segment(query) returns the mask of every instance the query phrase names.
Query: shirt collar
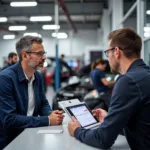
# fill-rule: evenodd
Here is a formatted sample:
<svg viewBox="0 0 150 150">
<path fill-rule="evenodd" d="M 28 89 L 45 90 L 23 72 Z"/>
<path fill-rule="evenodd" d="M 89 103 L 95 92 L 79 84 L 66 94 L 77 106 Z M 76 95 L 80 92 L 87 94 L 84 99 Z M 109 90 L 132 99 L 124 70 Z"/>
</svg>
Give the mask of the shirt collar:
<svg viewBox="0 0 150 150">
<path fill-rule="evenodd" d="M 32 83 L 35 79 L 35 75 L 33 73 L 32 79 L 31 77 L 30 81 L 25 73 L 24 71 L 25 78 L 29 81 L 27 82 Z"/>
<path fill-rule="evenodd" d="M 26 78 L 25 74 L 21 65 L 21 62 L 19 61 L 11 67 L 17 72 L 19 80 L 19 82 L 22 82 L 28 80 L 28 78 Z M 37 74 L 35 71 L 34 75 L 35 79 L 37 78 Z"/>
</svg>

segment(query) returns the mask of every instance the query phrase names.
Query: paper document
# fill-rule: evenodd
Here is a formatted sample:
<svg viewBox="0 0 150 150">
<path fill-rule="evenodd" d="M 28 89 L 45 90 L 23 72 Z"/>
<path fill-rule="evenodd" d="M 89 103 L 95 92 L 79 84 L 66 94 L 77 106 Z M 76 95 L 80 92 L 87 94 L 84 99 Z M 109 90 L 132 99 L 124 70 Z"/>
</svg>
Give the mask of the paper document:
<svg viewBox="0 0 150 150">
<path fill-rule="evenodd" d="M 53 134 L 62 133 L 64 131 L 61 129 L 59 130 L 40 130 L 36 133 L 45 134 Z"/>
</svg>

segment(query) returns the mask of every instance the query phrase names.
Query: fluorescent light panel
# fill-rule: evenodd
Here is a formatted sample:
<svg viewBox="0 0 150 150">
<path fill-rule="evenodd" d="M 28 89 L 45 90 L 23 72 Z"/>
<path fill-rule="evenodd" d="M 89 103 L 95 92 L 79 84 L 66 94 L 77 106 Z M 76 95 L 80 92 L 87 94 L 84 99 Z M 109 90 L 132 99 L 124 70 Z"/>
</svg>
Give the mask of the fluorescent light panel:
<svg viewBox="0 0 150 150">
<path fill-rule="evenodd" d="M 150 27 L 144 27 L 144 31 L 146 32 L 150 32 Z"/>
<path fill-rule="evenodd" d="M 31 18 L 30 16 L 30 21 L 34 22 L 35 21 L 51 21 L 52 19 L 52 17 L 50 16 L 32 16 Z"/>
<path fill-rule="evenodd" d="M 145 32 L 144 35 L 145 39 L 146 38 L 150 37 L 150 32 Z"/>
<path fill-rule="evenodd" d="M 148 15 L 150 15 L 150 10 L 147 10 L 146 13 Z"/>
<path fill-rule="evenodd" d="M 60 26 L 58 25 L 44 25 L 42 26 L 43 30 L 53 30 L 60 29 Z"/>
<path fill-rule="evenodd" d="M 39 37 L 43 37 L 41 35 L 35 32 L 36 33 L 32 32 L 34 33 L 24 33 L 23 37 L 24 36 L 28 36 L 27 35 Z"/>
<path fill-rule="evenodd" d="M 23 31 L 27 29 L 27 27 L 25 26 L 10 26 L 9 29 L 11 31 Z"/>
<path fill-rule="evenodd" d="M 3 39 L 14 39 L 15 37 L 15 35 L 5 35 L 4 34 Z"/>
<path fill-rule="evenodd" d="M 68 35 L 67 34 L 62 32 L 63 33 L 59 33 L 55 34 L 57 33 L 52 33 L 52 37 L 57 37 L 59 39 L 64 39 L 68 38 Z"/>
<path fill-rule="evenodd" d="M 15 7 L 33 7 L 37 5 L 37 2 L 31 2 L 27 1 L 29 2 L 12 2 L 11 1 L 10 6 Z"/>
<path fill-rule="evenodd" d="M 8 19 L 5 17 L 0 17 L 0 22 L 7 22 Z"/>
</svg>

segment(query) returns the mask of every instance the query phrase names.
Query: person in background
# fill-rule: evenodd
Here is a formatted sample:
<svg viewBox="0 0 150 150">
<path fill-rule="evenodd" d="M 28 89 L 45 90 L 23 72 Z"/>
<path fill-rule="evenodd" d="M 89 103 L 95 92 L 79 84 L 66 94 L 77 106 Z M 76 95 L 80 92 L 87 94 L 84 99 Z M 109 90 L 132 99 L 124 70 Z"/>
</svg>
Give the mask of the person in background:
<svg viewBox="0 0 150 150">
<path fill-rule="evenodd" d="M 8 55 L 8 62 L 1 70 L 1 71 L 9 67 L 17 62 L 18 60 L 17 54 L 14 52 L 10 52 Z"/>
<path fill-rule="evenodd" d="M 63 112 L 58 110 L 52 111 L 50 106 L 46 98 L 44 90 L 42 76 L 37 70 L 39 68 L 43 66 L 45 59 L 45 53 L 46 53 L 42 44 L 42 39 L 38 37 L 30 36 L 23 36 L 16 44 L 16 48 L 18 56 L 20 61 L 8 68 L 1 72 L 0 73 L 0 149 L 4 148 L 8 144 L 26 128 L 30 128 L 46 126 L 53 125 L 60 125 L 63 120 Z"/>
<path fill-rule="evenodd" d="M 60 58 L 63 62 L 64 61 L 65 55 L 63 54 L 61 54 Z"/>
<path fill-rule="evenodd" d="M 69 123 L 68 128 L 71 135 L 75 137 L 82 142 L 92 146 L 97 147 L 101 149 L 107 149 L 111 147 L 114 143 L 122 128 L 124 132 L 129 145 L 132 150 L 150 150 L 150 88 L 150 67 L 146 65 L 140 57 L 142 45 L 142 40 L 140 36 L 132 29 L 128 28 L 123 28 L 114 31 L 110 33 L 108 37 L 109 41 L 109 45 L 107 50 L 105 50 L 105 54 L 108 58 L 111 69 L 112 72 L 120 74 L 116 82 L 114 87 L 108 112 L 101 109 L 93 110 L 94 115 L 98 118 L 101 124 L 97 129 L 87 130 L 81 127 L 78 121 L 74 119 Z"/>
<path fill-rule="evenodd" d="M 95 89 L 96 89 L 98 93 L 103 93 L 101 92 L 107 93 L 108 91 L 108 87 L 114 85 L 114 81 L 107 81 L 106 79 L 105 72 L 104 72 L 106 68 L 107 64 L 105 60 L 101 59 L 97 59 L 96 61 L 92 63 L 91 68 L 92 70 L 90 74 L 92 84 L 93 84 Z"/>
</svg>

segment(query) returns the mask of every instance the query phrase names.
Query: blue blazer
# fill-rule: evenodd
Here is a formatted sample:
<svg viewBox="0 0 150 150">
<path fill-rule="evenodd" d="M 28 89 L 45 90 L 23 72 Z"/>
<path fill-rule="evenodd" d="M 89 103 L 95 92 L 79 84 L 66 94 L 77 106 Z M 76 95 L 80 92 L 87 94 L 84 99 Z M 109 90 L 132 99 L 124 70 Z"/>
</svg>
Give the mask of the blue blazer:
<svg viewBox="0 0 150 150">
<path fill-rule="evenodd" d="M 28 83 L 27 79 L 26 79 L 20 62 L 16 63 L 16 64 L 1 72 L 0 73 L 0 149 L 1 149 L 5 146 L 11 141 L 26 128 L 32 128 L 36 127 L 47 126 L 49 125 L 49 121 L 48 116 L 51 112 L 51 109 L 49 104 L 45 96 L 42 78 L 39 72 L 35 72 L 35 79 L 33 83 L 34 88 L 35 100 L 35 109 L 33 115 L 34 116 L 27 116 L 28 100 Z"/>
</svg>

